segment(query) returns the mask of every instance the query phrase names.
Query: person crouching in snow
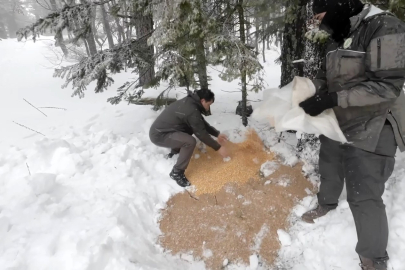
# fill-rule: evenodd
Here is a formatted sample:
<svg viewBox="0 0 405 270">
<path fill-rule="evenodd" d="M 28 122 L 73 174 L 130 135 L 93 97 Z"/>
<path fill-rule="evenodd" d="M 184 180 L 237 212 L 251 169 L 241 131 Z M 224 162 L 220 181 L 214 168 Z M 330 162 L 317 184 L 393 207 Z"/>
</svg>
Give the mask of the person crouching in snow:
<svg viewBox="0 0 405 270">
<path fill-rule="evenodd" d="M 315 116 L 321 113 L 326 109 L 333 108 L 341 129 L 350 143 L 342 145 L 323 136 L 320 136 L 321 147 L 319 157 L 320 186 L 318 194 L 318 207 L 302 215 L 303 220 L 310 223 L 337 207 L 340 194 L 346 180 L 347 198 L 355 223 L 358 241 L 356 247 L 362 269 L 387 269 L 388 255 L 386 251 L 388 239 L 388 224 L 385 207 L 382 198 L 386 182 L 393 172 L 396 149 L 405 150 L 405 101 L 403 87 L 405 79 L 405 23 L 389 13 L 384 12 L 372 5 L 364 4 L 358 0 L 314 0 L 313 9 L 316 19 L 321 21 L 320 28 L 329 33 L 331 38 L 322 67 L 313 81 L 317 91 L 316 95 L 299 104 L 308 115 Z"/>
<path fill-rule="evenodd" d="M 228 152 L 224 144 L 228 140 L 226 136 L 210 125 L 205 120 L 203 115 L 206 115 L 215 99 L 214 93 L 208 89 L 201 89 L 169 105 L 155 120 L 150 129 L 149 136 L 151 141 L 156 145 L 162 147 L 171 148 L 171 152 L 167 157 L 171 157 L 175 154 L 179 154 L 177 161 L 170 173 L 170 177 L 177 182 L 177 184 L 183 187 L 191 185 L 184 173 L 190 161 L 196 145 L 196 139 L 192 136 L 193 134 L 202 142 L 217 151 L 224 158 L 229 157 Z M 218 142 L 214 139 L 210 136 L 218 137 Z"/>
</svg>

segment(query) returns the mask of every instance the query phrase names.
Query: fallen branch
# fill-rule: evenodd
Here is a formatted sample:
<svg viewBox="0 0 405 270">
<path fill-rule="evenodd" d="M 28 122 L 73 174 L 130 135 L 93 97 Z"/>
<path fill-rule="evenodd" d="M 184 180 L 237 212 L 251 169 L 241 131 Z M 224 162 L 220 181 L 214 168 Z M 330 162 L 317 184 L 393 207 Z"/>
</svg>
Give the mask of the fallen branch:
<svg viewBox="0 0 405 270">
<path fill-rule="evenodd" d="M 25 99 L 23 97 L 23 100 L 33 107 L 47 117 L 47 115 L 40 110 Z"/>
<path fill-rule="evenodd" d="M 178 99 L 172 98 L 158 98 L 160 99 L 154 98 L 144 98 L 140 99 L 134 100 L 130 102 L 131 104 L 140 105 L 156 105 L 157 102 L 162 105 L 168 105 L 176 101 Z"/>
<path fill-rule="evenodd" d="M 66 110 L 64 111 L 68 110 L 66 108 L 52 107 L 40 107 L 38 108 L 45 109 L 55 109 Z"/>
<path fill-rule="evenodd" d="M 27 170 L 28 168 L 29 175 L 31 175 L 31 173 L 28 165 L 26 161 Z"/>
<path fill-rule="evenodd" d="M 14 123 L 20 126 L 32 131 L 42 135 L 46 137 L 45 135 L 40 132 L 37 131 L 25 126 L 14 121 L 11 121 Z"/>
<path fill-rule="evenodd" d="M 239 93 L 242 91 L 228 91 L 220 89 L 222 90 L 220 91 L 231 93 Z"/>
</svg>

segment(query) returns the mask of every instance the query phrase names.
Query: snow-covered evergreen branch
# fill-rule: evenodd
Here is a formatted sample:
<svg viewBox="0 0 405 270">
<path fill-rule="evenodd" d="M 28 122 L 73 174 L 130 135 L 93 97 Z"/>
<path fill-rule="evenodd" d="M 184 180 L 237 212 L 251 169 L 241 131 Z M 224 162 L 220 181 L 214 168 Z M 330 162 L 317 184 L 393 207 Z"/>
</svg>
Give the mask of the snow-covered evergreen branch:
<svg viewBox="0 0 405 270">
<path fill-rule="evenodd" d="M 134 68 L 135 73 L 139 67 L 146 67 L 151 65 L 153 58 L 146 53 L 141 39 L 130 40 L 116 46 L 112 49 L 108 49 L 100 52 L 92 56 L 82 58 L 79 63 L 69 66 L 60 68 L 55 70 L 54 77 L 65 78 L 66 81 L 62 87 L 65 88 L 71 83 L 74 90 L 72 96 L 76 96 L 83 97 L 85 88 L 93 81 L 96 81 L 95 93 L 103 92 L 115 81 L 108 75 L 118 73 L 125 68 Z"/>
<path fill-rule="evenodd" d="M 55 33 L 55 35 L 61 35 L 62 31 L 65 29 L 74 33 L 74 38 L 70 41 L 75 43 L 78 39 L 86 37 L 89 32 L 91 28 L 91 9 L 94 3 L 87 3 L 71 6 L 65 5 L 62 9 L 56 12 L 51 13 L 44 18 L 41 18 L 34 23 L 24 28 L 20 29 L 17 33 L 17 37 L 19 41 L 24 38 L 27 39 L 31 35 L 32 35 L 34 42 L 38 36 L 46 31 L 51 31 Z"/>
</svg>

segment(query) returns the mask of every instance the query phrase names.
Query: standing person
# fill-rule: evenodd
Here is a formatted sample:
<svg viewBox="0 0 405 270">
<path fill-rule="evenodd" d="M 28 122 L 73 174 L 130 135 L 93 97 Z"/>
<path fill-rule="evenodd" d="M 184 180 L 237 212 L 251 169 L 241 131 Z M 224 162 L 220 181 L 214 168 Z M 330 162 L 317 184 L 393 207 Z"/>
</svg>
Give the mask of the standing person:
<svg viewBox="0 0 405 270">
<path fill-rule="evenodd" d="M 321 147 L 319 156 L 320 186 L 318 194 L 318 207 L 302 215 L 303 220 L 310 223 L 337 207 L 340 194 L 346 180 L 347 198 L 355 223 L 358 241 L 356 251 L 359 255 L 361 269 L 387 269 L 388 255 L 386 251 L 388 240 L 388 223 L 384 204 L 382 198 L 386 182 L 392 173 L 394 166 L 396 149 L 405 150 L 405 101 L 403 88 L 405 75 L 405 24 L 394 16 L 368 4 L 364 5 L 360 0 L 314 0 L 313 9 L 316 19 L 321 21 L 320 28 L 328 32 L 331 38 L 322 67 L 313 81 L 318 93 L 300 104 L 306 113 L 312 116 L 316 116 L 326 109 L 333 108 L 341 128 L 350 144 L 342 145 L 323 136 L 320 137 Z"/>
<path fill-rule="evenodd" d="M 184 173 L 191 159 L 196 143 L 196 139 L 192 136 L 193 134 L 201 141 L 218 152 L 223 158 L 228 157 L 228 153 L 224 143 L 228 140 L 226 136 L 207 123 L 203 117 L 210 109 L 211 104 L 215 101 L 214 93 L 208 89 L 202 89 L 195 92 L 191 93 L 186 97 L 171 104 L 158 116 L 152 125 L 149 132 L 150 140 L 156 145 L 162 147 L 171 148 L 171 153 L 167 156 L 171 158 L 174 154 L 180 154 L 170 174 L 171 178 L 176 181 L 178 185 L 185 187 L 191 185 Z M 211 136 L 218 137 L 218 142 L 211 137 Z"/>
</svg>

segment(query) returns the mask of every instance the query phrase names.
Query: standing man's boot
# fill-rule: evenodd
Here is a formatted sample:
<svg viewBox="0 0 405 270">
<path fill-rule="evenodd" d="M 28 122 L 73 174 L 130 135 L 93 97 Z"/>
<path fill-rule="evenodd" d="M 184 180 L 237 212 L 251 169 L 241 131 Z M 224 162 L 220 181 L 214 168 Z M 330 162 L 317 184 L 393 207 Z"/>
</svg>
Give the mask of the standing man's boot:
<svg viewBox="0 0 405 270">
<path fill-rule="evenodd" d="M 170 177 L 177 182 L 178 185 L 182 187 L 186 187 L 192 185 L 186 177 L 184 173 L 184 171 L 178 171 L 174 169 L 173 169 L 170 174 Z"/>
<path fill-rule="evenodd" d="M 375 262 L 372 260 L 368 258 L 364 257 L 360 255 L 360 262 L 361 260 L 360 266 L 362 270 L 387 270 L 387 266 L 386 261 L 379 262 Z"/>
<path fill-rule="evenodd" d="M 314 219 L 320 218 L 321 217 L 327 214 L 330 210 L 330 209 L 323 207 L 320 205 L 319 204 L 316 208 L 307 212 L 302 215 L 302 220 L 308 223 L 314 223 Z"/>
</svg>

